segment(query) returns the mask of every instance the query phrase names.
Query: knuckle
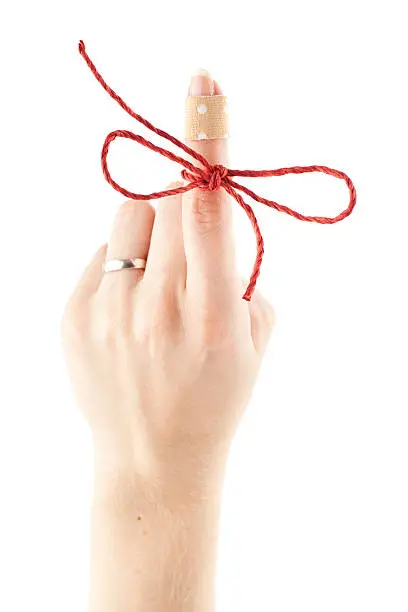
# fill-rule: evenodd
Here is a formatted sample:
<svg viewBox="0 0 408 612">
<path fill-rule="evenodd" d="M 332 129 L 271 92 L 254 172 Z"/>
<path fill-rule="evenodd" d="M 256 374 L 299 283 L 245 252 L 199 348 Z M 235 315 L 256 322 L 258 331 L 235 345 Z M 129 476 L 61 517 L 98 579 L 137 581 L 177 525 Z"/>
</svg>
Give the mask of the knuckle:
<svg viewBox="0 0 408 612">
<path fill-rule="evenodd" d="M 275 325 L 276 319 L 276 313 L 273 307 L 268 301 L 264 300 L 263 308 L 263 312 L 266 323 L 269 329 L 273 329 Z"/>
<path fill-rule="evenodd" d="M 202 234 L 215 231 L 220 227 L 222 220 L 222 199 L 218 193 L 210 194 L 200 191 L 194 195 L 192 209 L 196 225 L 197 231 Z"/>
<path fill-rule="evenodd" d="M 255 308 L 254 313 L 268 329 L 272 330 L 275 324 L 276 318 L 276 314 L 274 309 L 271 303 L 257 290 L 254 295 L 254 306 Z"/>
<path fill-rule="evenodd" d="M 87 334 L 88 325 L 87 324 L 87 317 L 83 309 L 79 309 L 70 304 L 68 304 L 65 310 L 60 323 L 60 333 L 64 344 L 78 344 L 83 342 Z"/>
<path fill-rule="evenodd" d="M 178 308 L 171 306 L 170 298 L 164 289 L 160 299 L 156 299 L 161 295 L 156 293 L 149 295 L 134 316 L 133 330 L 135 341 L 140 345 L 149 347 L 149 353 L 156 353 L 155 347 L 159 347 L 167 343 L 168 339 L 175 339 L 180 325 Z"/>
<path fill-rule="evenodd" d="M 115 304 L 107 303 L 95 305 L 92 320 L 92 337 L 98 343 L 109 347 L 113 347 L 128 340 L 132 334 L 132 324 L 130 308 L 125 300 L 120 300 Z"/>
<path fill-rule="evenodd" d="M 233 327 L 228 319 L 220 314 L 214 313 L 210 311 L 204 311 L 200 319 L 199 331 L 201 339 L 201 343 L 208 349 L 214 350 L 222 348 L 230 344 L 233 338 Z"/>
</svg>

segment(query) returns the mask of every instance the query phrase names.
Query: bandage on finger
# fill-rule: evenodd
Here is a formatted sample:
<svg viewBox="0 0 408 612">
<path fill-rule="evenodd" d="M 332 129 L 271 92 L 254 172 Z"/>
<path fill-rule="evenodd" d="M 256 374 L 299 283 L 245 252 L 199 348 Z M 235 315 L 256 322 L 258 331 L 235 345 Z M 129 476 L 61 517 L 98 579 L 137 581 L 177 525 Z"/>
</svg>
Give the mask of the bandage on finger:
<svg viewBox="0 0 408 612">
<path fill-rule="evenodd" d="M 220 95 L 210 95 L 206 96 L 190 96 L 186 98 L 185 107 L 185 138 L 188 140 L 200 140 L 228 138 L 228 115 L 227 100 L 226 96 Z"/>
</svg>

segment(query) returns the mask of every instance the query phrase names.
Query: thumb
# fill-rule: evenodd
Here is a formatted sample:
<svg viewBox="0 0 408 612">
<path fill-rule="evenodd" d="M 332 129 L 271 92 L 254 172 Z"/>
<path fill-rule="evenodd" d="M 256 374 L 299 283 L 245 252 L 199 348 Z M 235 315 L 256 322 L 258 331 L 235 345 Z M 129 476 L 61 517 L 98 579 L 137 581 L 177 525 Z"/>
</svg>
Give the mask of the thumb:
<svg viewBox="0 0 408 612">
<path fill-rule="evenodd" d="M 235 297 L 235 292 L 231 292 L 232 287 L 239 292 L 240 288 L 239 278 L 236 272 L 232 221 L 231 198 L 222 187 L 215 191 L 204 191 L 197 188 L 183 194 L 183 234 L 187 264 L 187 291 L 199 295 L 208 310 L 211 304 L 217 309 L 221 304 L 225 307 L 227 298 Z M 188 125 L 186 120 L 187 144 L 206 158 L 212 164 L 228 165 L 228 134 L 220 134 L 220 126 L 225 124 L 222 114 L 226 104 L 226 100 L 220 87 L 207 71 L 200 70 L 192 76 L 189 88 L 187 106 L 196 119 Z M 209 126 L 209 133 L 204 132 L 201 126 Z"/>
</svg>

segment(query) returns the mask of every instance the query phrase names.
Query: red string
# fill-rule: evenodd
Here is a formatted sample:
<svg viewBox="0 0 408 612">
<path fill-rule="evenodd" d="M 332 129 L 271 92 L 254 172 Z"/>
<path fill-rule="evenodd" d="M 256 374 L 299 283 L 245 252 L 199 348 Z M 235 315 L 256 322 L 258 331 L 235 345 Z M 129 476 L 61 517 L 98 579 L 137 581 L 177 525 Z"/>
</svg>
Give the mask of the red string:
<svg viewBox="0 0 408 612">
<path fill-rule="evenodd" d="M 126 130 L 117 130 L 110 133 L 106 138 L 102 149 L 101 158 L 103 173 L 108 183 L 116 190 L 128 198 L 138 200 L 150 200 L 183 193 L 196 188 L 206 191 L 214 191 L 222 187 L 232 196 L 243 209 L 250 220 L 256 236 L 257 253 L 253 269 L 248 286 L 243 297 L 247 301 L 251 300 L 260 271 L 264 250 L 264 242 L 254 213 L 250 205 L 245 202 L 239 192 L 243 192 L 254 200 L 303 221 L 325 224 L 334 224 L 350 215 L 356 203 L 356 190 L 350 178 L 343 172 L 324 166 L 300 166 L 270 170 L 233 170 L 218 164 L 211 165 L 204 156 L 173 136 L 155 126 L 131 109 L 117 93 L 109 87 L 98 71 L 86 52 L 84 42 L 79 41 L 79 51 L 97 80 L 111 97 L 132 117 L 147 128 L 178 147 L 201 164 L 202 168 L 193 164 L 168 150 L 154 144 L 143 137 Z M 347 208 L 334 217 L 310 216 L 302 214 L 288 207 L 262 197 L 258 195 L 245 186 L 234 181 L 231 177 L 262 177 L 281 176 L 287 174 L 298 174 L 310 172 L 321 172 L 335 177 L 344 180 L 349 190 L 350 198 Z M 134 193 L 122 187 L 112 178 L 107 165 L 107 158 L 110 145 L 117 138 L 126 138 L 134 141 L 168 158 L 184 167 L 181 173 L 184 180 L 189 181 L 186 185 L 172 189 L 146 194 L 140 194 Z"/>
</svg>

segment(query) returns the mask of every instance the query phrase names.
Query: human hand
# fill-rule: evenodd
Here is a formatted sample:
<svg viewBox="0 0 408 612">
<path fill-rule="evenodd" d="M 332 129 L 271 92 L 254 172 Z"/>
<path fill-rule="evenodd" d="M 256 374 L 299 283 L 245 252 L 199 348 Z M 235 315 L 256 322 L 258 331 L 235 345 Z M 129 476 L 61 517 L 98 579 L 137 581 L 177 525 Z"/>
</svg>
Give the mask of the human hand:
<svg viewBox="0 0 408 612">
<path fill-rule="evenodd" d="M 85 272 L 67 307 L 63 322 L 63 340 L 69 370 L 77 400 L 91 427 L 97 456 L 104 465 L 123 465 L 148 479 L 168 480 L 169 473 L 194 481 L 199 473 L 210 471 L 223 463 L 234 431 L 250 396 L 273 323 L 273 312 L 268 303 L 256 292 L 250 303 L 241 299 L 245 285 L 238 275 L 235 260 L 230 196 L 222 189 L 212 192 L 196 189 L 181 195 L 168 197 L 159 201 L 156 212 L 146 201 L 127 201 L 118 211 L 108 246 L 100 249 Z M 227 138 L 187 142 L 213 163 L 227 164 Z M 138 257 L 147 260 L 145 271 L 132 269 L 103 274 L 102 265 L 105 259 Z M 190 95 L 220 94 L 222 90 L 207 76 L 193 77 Z"/>
<path fill-rule="evenodd" d="M 95 443 L 95 479 L 92 530 L 92 569 L 90 607 L 91 612 L 130 612 L 138 608 L 150 612 L 210 612 L 213 608 L 216 547 L 221 484 L 228 447 L 240 417 L 248 401 L 273 324 L 272 308 L 257 292 L 250 303 L 241 298 L 246 284 L 240 280 L 235 263 L 230 197 L 221 189 L 211 192 L 196 189 L 160 200 L 156 211 L 145 201 L 127 201 L 118 211 L 108 246 L 98 250 L 68 304 L 63 321 L 63 343 L 76 398 L 90 425 Z M 212 163 L 227 163 L 227 139 L 188 142 Z M 104 259 L 138 258 L 147 260 L 145 271 L 133 269 L 101 274 Z M 189 95 L 220 94 L 219 86 L 206 75 L 193 77 Z"/>
</svg>

